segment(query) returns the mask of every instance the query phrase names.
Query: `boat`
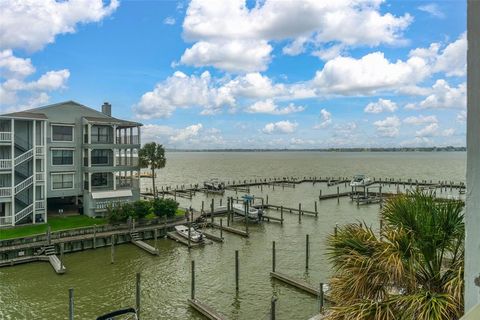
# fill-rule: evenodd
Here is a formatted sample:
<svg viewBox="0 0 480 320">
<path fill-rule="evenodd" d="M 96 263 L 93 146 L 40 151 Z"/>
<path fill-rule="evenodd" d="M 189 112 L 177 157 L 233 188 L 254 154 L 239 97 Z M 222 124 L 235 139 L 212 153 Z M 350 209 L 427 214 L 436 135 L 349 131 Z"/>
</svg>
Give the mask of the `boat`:
<svg viewBox="0 0 480 320">
<path fill-rule="evenodd" d="M 364 175 L 355 175 L 351 181 L 350 184 L 351 187 L 362 187 L 370 185 L 372 182 L 371 178 L 368 177 Z"/>
<path fill-rule="evenodd" d="M 138 319 L 138 315 L 136 310 L 133 308 L 125 308 L 127 309 L 122 309 L 114 311 L 96 318 L 98 320 L 104 320 L 123 319 Z"/>
<path fill-rule="evenodd" d="M 193 242 L 199 242 L 203 241 L 203 234 L 192 227 L 190 227 L 190 240 Z M 177 225 L 179 226 L 175 226 L 175 229 L 178 234 L 188 240 L 189 238 L 189 227 L 188 227 L 184 225 Z"/>
<path fill-rule="evenodd" d="M 252 220 L 261 220 L 261 217 L 263 213 L 263 211 L 250 206 L 248 209 L 248 212 L 247 217 Z M 243 216 L 245 216 L 245 206 L 244 204 L 234 203 L 232 207 L 234 212 L 238 215 Z"/>
<path fill-rule="evenodd" d="M 139 174 L 137 173 L 133 174 L 137 177 L 144 178 L 152 178 L 152 173 L 150 172 L 140 172 Z M 157 176 L 155 173 L 155 177 Z"/>
<path fill-rule="evenodd" d="M 212 192 L 219 191 L 224 192 L 225 188 L 225 184 L 223 182 L 219 182 L 218 179 L 212 179 L 208 181 L 205 181 L 204 184 L 204 188 L 208 190 L 209 191 L 214 191 Z"/>
</svg>

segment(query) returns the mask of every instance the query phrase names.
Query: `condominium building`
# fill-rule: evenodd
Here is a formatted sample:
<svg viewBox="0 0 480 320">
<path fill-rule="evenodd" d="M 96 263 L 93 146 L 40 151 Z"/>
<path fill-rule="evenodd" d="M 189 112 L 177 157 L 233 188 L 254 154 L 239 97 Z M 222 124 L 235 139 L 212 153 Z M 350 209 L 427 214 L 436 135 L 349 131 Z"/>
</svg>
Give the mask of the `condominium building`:
<svg viewBox="0 0 480 320">
<path fill-rule="evenodd" d="M 34 109 L 0 115 L 0 227 L 29 223 L 41 223 L 47 221 L 47 212 L 59 214 L 76 211 L 89 216 L 103 216 L 109 204 L 116 204 L 139 199 L 139 174 L 138 151 L 140 147 L 140 123 L 118 119 L 111 116 L 111 104 L 103 103 L 101 112 L 72 101 L 68 101 Z"/>
</svg>

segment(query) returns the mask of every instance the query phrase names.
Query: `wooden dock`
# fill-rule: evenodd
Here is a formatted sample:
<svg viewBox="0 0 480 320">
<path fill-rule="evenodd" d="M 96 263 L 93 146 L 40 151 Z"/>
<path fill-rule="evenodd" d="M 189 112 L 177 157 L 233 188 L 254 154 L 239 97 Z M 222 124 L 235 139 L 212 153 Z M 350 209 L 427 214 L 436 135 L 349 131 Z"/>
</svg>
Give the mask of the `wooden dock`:
<svg viewBox="0 0 480 320">
<path fill-rule="evenodd" d="M 208 319 L 211 320 L 226 320 L 227 318 L 223 315 L 214 310 L 210 307 L 197 299 L 188 299 L 188 301 L 189 305 L 200 313 Z"/>
<path fill-rule="evenodd" d="M 224 231 L 229 232 L 233 234 L 239 235 L 244 237 L 248 237 L 249 236 L 247 232 L 242 230 L 227 226 L 220 226 L 219 224 L 215 223 L 209 223 L 210 226 L 214 228 L 221 229 Z"/>
<path fill-rule="evenodd" d="M 213 235 L 213 234 L 202 231 L 202 233 L 207 239 L 217 242 L 224 242 L 224 239 L 219 236 Z"/>
<path fill-rule="evenodd" d="M 179 235 L 176 231 L 171 231 L 173 232 L 167 232 L 167 237 L 186 246 L 188 246 L 189 244 L 188 240 L 185 238 Z M 210 244 L 212 242 L 208 242 L 204 240 L 205 241 L 200 242 L 196 242 L 190 241 L 190 248 L 191 247 L 197 247 L 202 246 L 206 244 Z"/>
<path fill-rule="evenodd" d="M 140 240 L 132 240 L 131 242 L 138 247 L 144 250 L 153 255 L 159 255 L 159 250 L 150 245 Z"/>
<path fill-rule="evenodd" d="M 131 232 L 130 235 L 131 239 L 131 242 L 138 247 L 144 250 L 153 255 L 159 255 L 159 250 L 141 240 L 139 234 L 136 232 Z"/>
<path fill-rule="evenodd" d="M 253 207 L 257 208 L 266 209 L 274 209 L 278 211 L 283 209 L 283 212 L 293 213 L 297 213 L 297 215 L 300 210 L 302 214 L 303 215 L 307 214 L 308 215 L 312 215 L 317 216 L 319 212 L 315 212 L 310 210 L 305 210 L 303 209 L 299 210 L 299 208 L 294 208 L 277 205 L 271 204 L 265 204 L 263 205 L 254 205 Z"/>
<path fill-rule="evenodd" d="M 59 258 L 55 255 L 49 255 L 47 256 L 40 256 L 40 260 L 43 261 L 49 261 L 51 265 L 57 274 L 64 274 L 66 270 L 65 266 L 63 264 Z"/>
<path fill-rule="evenodd" d="M 290 285 L 305 292 L 315 296 L 319 296 L 320 292 L 319 287 L 317 288 L 306 282 L 302 280 L 294 278 L 290 276 L 277 272 L 270 272 L 271 277 L 285 283 Z"/>
<path fill-rule="evenodd" d="M 262 220 L 264 221 L 268 221 L 268 222 L 272 221 L 276 221 L 282 223 L 283 223 L 284 219 L 276 217 L 263 214 L 262 216 Z"/>
</svg>

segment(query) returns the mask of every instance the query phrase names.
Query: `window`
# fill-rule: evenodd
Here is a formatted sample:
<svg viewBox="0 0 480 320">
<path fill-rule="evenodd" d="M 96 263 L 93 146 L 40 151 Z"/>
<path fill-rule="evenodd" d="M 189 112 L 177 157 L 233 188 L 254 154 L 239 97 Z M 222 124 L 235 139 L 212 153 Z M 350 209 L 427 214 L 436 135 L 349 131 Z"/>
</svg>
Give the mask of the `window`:
<svg viewBox="0 0 480 320">
<path fill-rule="evenodd" d="M 52 125 L 52 141 L 65 141 L 72 142 L 73 140 L 73 131 L 74 127 L 72 126 Z"/>
<path fill-rule="evenodd" d="M 73 184 L 74 174 L 72 173 L 56 173 L 51 175 L 52 179 L 52 188 L 53 190 L 64 189 L 73 189 Z"/>
<path fill-rule="evenodd" d="M 92 176 L 92 186 L 98 187 L 101 186 L 108 186 L 108 173 L 93 173 Z"/>
<path fill-rule="evenodd" d="M 103 143 L 112 143 L 111 139 L 109 132 L 110 127 L 106 126 L 93 126 L 91 136 L 92 142 Z"/>
<path fill-rule="evenodd" d="M 92 164 L 97 165 L 108 165 L 109 163 L 109 150 L 101 149 L 93 149 L 91 153 L 91 160 Z"/>
<path fill-rule="evenodd" d="M 74 151 L 72 150 L 62 150 L 58 149 L 60 150 L 52 150 L 52 165 L 73 165 L 73 155 Z"/>
</svg>

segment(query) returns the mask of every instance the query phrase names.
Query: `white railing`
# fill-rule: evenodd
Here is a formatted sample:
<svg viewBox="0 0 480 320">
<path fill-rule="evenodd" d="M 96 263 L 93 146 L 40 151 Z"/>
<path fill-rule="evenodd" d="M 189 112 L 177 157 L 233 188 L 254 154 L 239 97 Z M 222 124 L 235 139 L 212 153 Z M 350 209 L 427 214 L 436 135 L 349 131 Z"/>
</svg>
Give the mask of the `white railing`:
<svg viewBox="0 0 480 320">
<path fill-rule="evenodd" d="M 138 166 L 139 160 L 138 162 L 138 157 L 132 157 L 134 158 L 128 157 L 121 157 L 117 156 L 116 161 L 116 165 L 119 166 Z"/>
<path fill-rule="evenodd" d="M 11 159 L 1 159 L 0 162 L 0 170 L 2 170 L 11 169 L 12 165 L 12 163 Z"/>
<path fill-rule="evenodd" d="M 95 207 L 97 209 L 107 209 L 109 205 L 113 207 L 121 205 L 124 203 L 129 202 L 129 200 L 112 200 L 114 201 L 108 200 L 109 201 L 103 200 L 104 201 L 100 201 L 96 202 Z"/>
<path fill-rule="evenodd" d="M 0 132 L 0 142 L 10 142 L 12 139 L 12 133 L 10 132 Z"/>
<path fill-rule="evenodd" d="M 35 151 L 37 156 L 43 156 L 45 153 L 44 147 L 42 146 L 37 146 L 35 147 L 36 151 Z"/>
<path fill-rule="evenodd" d="M 31 157 L 33 156 L 33 149 L 31 149 L 27 151 L 20 155 L 15 158 L 15 166 L 18 165 L 23 162 L 27 160 Z"/>
<path fill-rule="evenodd" d="M 31 204 L 15 214 L 15 223 L 19 222 L 21 220 L 26 217 L 33 212 L 33 203 Z"/>
<path fill-rule="evenodd" d="M 29 185 L 33 183 L 33 175 L 32 175 L 15 186 L 15 194 L 16 194 L 28 187 Z"/>
<path fill-rule="evenodd" d="M 12 189 L 8 187 L 3 187 L 5 188 L 0 188 L 0 197 L 10 197 L 12 194 Z"/>
<path fill-rule="evenodd" d="M 35 208 L 36 210 L 40 210 L 45 209 L 45 200 L 36 200 L 35 203 Z"/>
<path fill-rule="evenodd" d="M 4 217 L 0 217 L 0 226 L 11 226 L 12 224 L 12 217 L 10 216 L 6 216 Z"/>
<path fill-rule="evenodd" d="M 37 172 L 36 175 L 36 181 L 43 181 L 45 180 L 44 176 L 44 172 Z"/>
</svg>

